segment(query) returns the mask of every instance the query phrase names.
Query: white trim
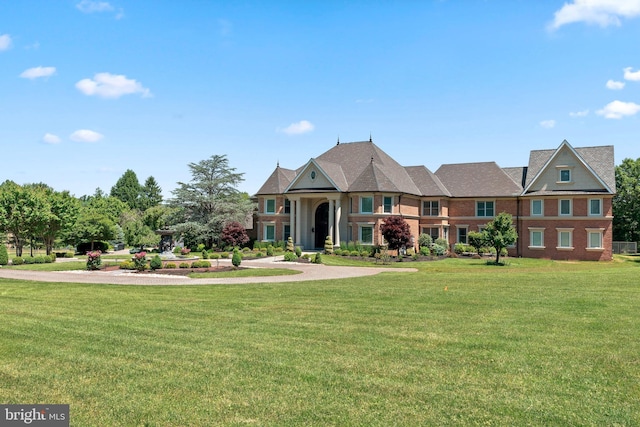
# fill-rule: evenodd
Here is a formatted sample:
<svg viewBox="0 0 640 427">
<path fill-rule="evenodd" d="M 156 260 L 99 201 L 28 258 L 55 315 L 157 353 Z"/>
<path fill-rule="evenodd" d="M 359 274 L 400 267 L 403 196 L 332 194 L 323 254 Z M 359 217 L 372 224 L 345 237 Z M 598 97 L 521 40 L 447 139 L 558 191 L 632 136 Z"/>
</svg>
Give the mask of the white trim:
<svg viewBox="0 0 640 427">
<path fill-rule="evenodd" d="M 574 250 L 573 241 L 573 234 L 574 228 L 556 228 L 557 232 L 557 244 L 556 249 L 559 250 Z M 569 233 L 569 246 L 561 246 L 561 233 Z"/>
<path fill-rule="evenodd" d="M 589 198 L 588 201 L 588 209 L 587 207 L 588 212 L 587 215 L 593 217 L 602 217 L 603 215 L 603 199 L 601 198 Z M 600 212 L 598 213 L 592 213 L 591 208 L 591 202 L 596 200 L 599 201 L 599 206 Z"/>
<path fill-rule="evenodd" d="M 573 199 L 569 198 L 562 198 L 558 199 L 558 216 L 565 217 L 574 215 L 573 214 Z M 569 213 L 562 213 L 562 201 L 568 201 L 569 203 Z"/>
<path fill-rule="evenodd" d="M 544 216 L 544 199 L 531 199 L 530 208 L 530 216 L 540 217 Z M 534 213 L 534 209 L 533 208 L 534 202 L 540 202 L 540 207 L 541 209 L 539 214 Z"/>
<path fill-rule="evenodd" d="M 544 243 L 544 234 L 545 228 L 543 227 L 528 227 L 529 233 L 529 244 L 528 249 L 538 250 L 545 249 L 546 249 L 546 247 Z M 537 246 L 532 245 L 533 237 L 533 233 L 537 233 L 537 232 L 541 233 L 541 245 Z"/>
</svg>

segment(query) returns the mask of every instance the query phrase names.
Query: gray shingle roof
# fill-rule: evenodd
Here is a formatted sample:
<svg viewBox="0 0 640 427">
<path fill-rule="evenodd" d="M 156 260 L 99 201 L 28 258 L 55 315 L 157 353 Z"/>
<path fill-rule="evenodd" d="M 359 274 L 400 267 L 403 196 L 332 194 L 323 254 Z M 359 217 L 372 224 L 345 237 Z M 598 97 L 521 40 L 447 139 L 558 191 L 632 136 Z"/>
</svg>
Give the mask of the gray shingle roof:
<svg viewBox="0 0 640 427">
<path fill-rule="evenodd" d="M 501 168 L 494 162 L 484 162 L 480 163 L 452 164 L 443 165 L 434 173 L 449 191 L 453 197 L 495 197 L 514 196 L 519 195 L 522 191 L 522 187 L 514 182 L 512 178 Z"/>
<path fill-rule="evenodd" d="M 412 166 L 410 167 L 406 167 L 405 169 L 416 185 L 421 193 L 420 196 L 446 196 L 450 198 L 451 194 L 436 175 L 424 166 Z"/>
<path fill-rule="evenodd" d="M 255 195 L 278 194 L 282 194 L 284 191 L 295 177 L 296 175 L 296 171 L 288 169 L 282 168 L 279 166 L 277 166 L 273 173 L 269 177 L 267 180 L 258 191 Z"/>
</svg>

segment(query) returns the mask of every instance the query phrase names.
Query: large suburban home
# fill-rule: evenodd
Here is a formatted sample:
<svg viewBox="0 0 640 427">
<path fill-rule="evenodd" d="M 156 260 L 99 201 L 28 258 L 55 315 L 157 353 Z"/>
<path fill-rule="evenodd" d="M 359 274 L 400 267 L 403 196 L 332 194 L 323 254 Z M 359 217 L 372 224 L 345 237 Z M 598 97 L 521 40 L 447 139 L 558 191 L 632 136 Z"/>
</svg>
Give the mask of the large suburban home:
<svg viewBox="0 0 640 427">
<path fill-rule="evenodd" d="M 535 150 L 530 153 L 528 166 L 503 168 L 493 162 L 444 164 L 434 173 L 424 166 L 402 166 L 370 140 L 362 142 L 340 143 L 297 169 L 276 168 L 256 194 L 259 208 L 254 220 L 257 238 L 262 241 L 286 240 L 291 236 L 295 244 L 304 249 L 323 248 L 328 235 L 336 246 L 341 242 L 358 242 L 365 245 L 384 244 L 379 227 L 389 215 L 402 216 L 409 224 L 415 245 L 421 232 L 447 240 L 451 248 L 457 243 L 467 243 L 468 232 L 481 231 L 499 212 L 511 213 L 519 237 L 517 243 L 509 249 L 510 256 L 576 260 L 610 260 L 612 256 L 612 201 L 615 191 L 614 146 L 575 148 L 564 140 L 557 149 Z"/>
</svg>

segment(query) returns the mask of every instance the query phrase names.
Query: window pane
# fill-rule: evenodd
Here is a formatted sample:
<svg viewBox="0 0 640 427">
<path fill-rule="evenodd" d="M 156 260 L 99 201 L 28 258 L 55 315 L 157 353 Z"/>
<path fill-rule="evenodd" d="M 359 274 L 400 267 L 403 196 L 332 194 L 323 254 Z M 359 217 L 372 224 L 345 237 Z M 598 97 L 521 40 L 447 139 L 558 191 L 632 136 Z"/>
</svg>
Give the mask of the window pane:
<svg viewBox="0 0 640 427">
<path fill-rule="evenodd" d="M 373 228 L 371 227 L 366 226 L 361 228 L 361 243 L 366 244 L 372 244 L 373 242 Z"/>
<path fill-rule="evenodd" d="M 563 200 L 560 200 L 560 214 L 563 215 L 570 215 L 571 213 L 571 205 L 570 200 L 565 200 L 567 199 Z"/>
<path fill-rule="evenodd" d="M 284 213 L 289 214 L 291 212 L 290 209 L 291 205 L 291 201 L 289 199 L 285 199 L 284 206 Z"/>
<path fill-rule="evenodd" d="M 542 232 L 540 231 L 532 231 L 531 236 L 531 246 L 535 246 L 540 247 L 542 246 Z"/>
<path fill-rule="evenodd" d="M 563 182 L 569 182 L 571 179 L 570 174 L 570 170 L 568 169 L 564 169 L 560 171 L 560 181 Z"/>
<path fill-rule="evenodd" d="M 283 235 L 285 242 L 291 235 L 290 230 L 290 226 L 289 224 L 285 224 L 284 227 L 284 237 Z"/>
<path fill-rule="evenodd" d="M 571 243 L 570 242 L 570 232 L 560 232 L 560 239 L 559 246 L 562 247 L 570 247 Z"/>
<path fill-rule="evenodd" d="M 542 215 L 542 200 L 532 200 L 532 206 L 531 204 L 532 210 L 531 214 L 534 215 Z"/>
<path fill-rule="evenodd" d="M 458 242 L 466 244 L 467 242 L 467 229 L 465 228 L 459 228 L 458 231 Z"/>
<path fill-rule="evenodd" d="M 494 216 L 494 202 L 486 202 L 486 209 L 485 216 Z"/>
<path fill-rule="evenodd" d="M 590 214 L 593 215 L 600 215 L 601 213 L 601 200 L 599 199 L 594 199 L 590 200 Z"/>
<path fill-rule="evenodd" d="M 387 213 L 391 213 L 392 211 L 392 197 L 384 197 L 383 201 L 384 207 L 384 212 Z"/>
<path fill-rule="evenodd" d="M 589 233 L 589 247 L 594 248 L 598 248 L 602 247 L 601 240 L 601 233 L 594 232 L 590 232 L 592 233 Z"/>
<path fill-rule="evenodd" d="M 266 212 L 269 213 L 275 213 L 275 199 L 268 199 L 266 202 Z"/>
<path fill-rule="evenodd" d="M 372 213 L 373 211 L 373 198 L 371 197 L 363 197 L 361 200 L 361 212 L 364 213 Z"/>
<path fill-rule="evenodd" d="M 265 228 L 265 240 L 271 240 L 271 241 L 275 240 L 275 226 L 273 225 L 267 225 Z"/>
</svg>

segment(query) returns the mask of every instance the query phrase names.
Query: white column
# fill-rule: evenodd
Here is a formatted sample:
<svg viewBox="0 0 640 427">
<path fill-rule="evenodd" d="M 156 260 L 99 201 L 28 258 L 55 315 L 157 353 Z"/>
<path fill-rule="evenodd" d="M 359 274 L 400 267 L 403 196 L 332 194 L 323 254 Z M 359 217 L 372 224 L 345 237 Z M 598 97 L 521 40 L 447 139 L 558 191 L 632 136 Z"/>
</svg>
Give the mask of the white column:
<svg viewBox="0 0 640 427">
<path fill-rule="evenodd" d="M 334 200 L 330 199 L 329 201 L 328 224 L 328 234 L 331 238 L 331 239 L 335 244 L 334 235 Z"/>
<path fill-rule="evenodd" d="M 340 244 L 340 234 L 341 212 L 341 199 L 337 199 L 336 202 L 336 212 L 335 225 L 336 223 L 335 230 L 335 235 L 334 246 L 339 246 Z"/>
<path fill-rule="evenodd" d="M 295 211 L 296 213 L 295 206 L 295 201 L 289 198 L 290 202 L 290 234 L 295 245 L 296 239 L 295 226 Z"/>
<path fill-rule="evenodd" d="M 296 207 L 295 210 L 295 246 L 302 246 L 301 237 L 302 237 L 301 230 L 301 225 L 302 221 L 300 217 L 301 217 L 301 212 L 302 210 L 301 205 L 301 201 L 298 197 L 294 201 Z"/>
</svg>

